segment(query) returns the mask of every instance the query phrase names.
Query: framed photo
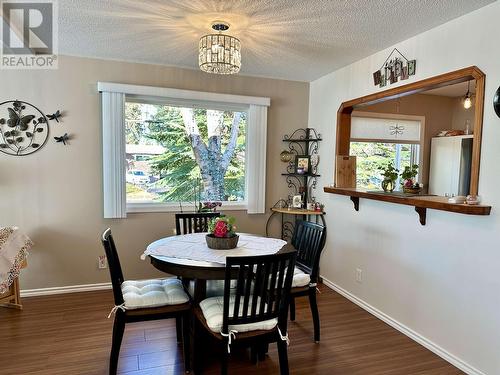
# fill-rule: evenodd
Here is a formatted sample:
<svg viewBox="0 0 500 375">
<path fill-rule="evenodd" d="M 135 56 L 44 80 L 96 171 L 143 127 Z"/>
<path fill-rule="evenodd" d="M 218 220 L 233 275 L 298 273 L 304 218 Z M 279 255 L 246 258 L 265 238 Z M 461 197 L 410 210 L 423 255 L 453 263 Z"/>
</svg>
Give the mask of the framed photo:
<svg viewBox="0 0 500 375">
<path fill-rule="evenodd" d="M 408 66 L 403 66 L 401 72 L 401 80 L 407 80 L 409 78 L 408 71 Z"/>
<path fill-rule="evenodd" d="M 387 83 L 387 79 L 385 75 L 383 73 L 381 76 L 380 83 L 380 87 L 385 87 Z"/>
<path fill-rule="evenodd" d="M 412 61 L 408 61 L 408 75 L 410 76 L 415 75 L 416 71 L 416 60 L 410 60 Z"/>
<path fill-rule="evenodd" d="M 300 156 L 302 155 L 297 155 L 295 161 L 295 172 L 298 174 L 306 174 L 310 173 L 311 169 L 311 167 L 310 156 L 308 155 Z"/>
<path fill-rule="evenodd" d="M 389 79 L 391 84 L 395 83 L 399 80 L 398 79 L 395 72 L 393 71 L 395 70 L 391 70 L 390 74 L 390 78 Z"/>
<path fill-rule="evenodd" d="M 292 204 L 293 208 L 302 208 L 302 196 L 300 195 L 295 195 L 294 197 L 293 195 Z"/>
</svg>

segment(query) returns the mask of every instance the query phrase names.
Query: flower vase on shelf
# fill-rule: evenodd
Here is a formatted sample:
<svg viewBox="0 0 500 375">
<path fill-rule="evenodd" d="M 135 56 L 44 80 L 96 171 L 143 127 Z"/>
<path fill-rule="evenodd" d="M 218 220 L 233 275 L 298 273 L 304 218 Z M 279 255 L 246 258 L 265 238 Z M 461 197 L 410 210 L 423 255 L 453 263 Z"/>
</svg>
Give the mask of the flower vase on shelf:
<svg viewBox="0 0 500 375">
<path fill-rule="evenodd" d="M 418 170 L 419 166 L 416 164 L 410 166 L 406 166 L 400 176 L 403 181 L 403 192 L 406 194 L 420 194 L 421 188 L 416 179 L 416 177 L 418 174 Z"/>
<path fill-rule="evenodd" d="M 390 179 L 384 179 L 381 184 L 382 188 L 384 192 L 390 192 L 392 193 L 395 187 L 395 181 L 394 181 Z"/>
<path fill-rule="evenodd" d="M 386 167 L 382 170 L 382 175 L 384 178 L 381 184 L 382 188 L 384 192 L 393 192 L 394 189 L 396 184 L 396 181 L 398 177 L 399 170 L 395 168 L 393 164 L 392 163 L 388 163 Z"/>
</svg>

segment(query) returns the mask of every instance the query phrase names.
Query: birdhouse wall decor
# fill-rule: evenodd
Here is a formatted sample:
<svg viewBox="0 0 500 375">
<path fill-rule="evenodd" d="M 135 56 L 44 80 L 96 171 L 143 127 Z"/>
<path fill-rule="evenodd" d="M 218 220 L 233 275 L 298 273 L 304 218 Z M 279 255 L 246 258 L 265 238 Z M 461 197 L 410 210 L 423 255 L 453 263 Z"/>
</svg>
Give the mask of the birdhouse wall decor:
<svg viewBox="0 0 500 375">
<path fill-rule="evenodd" d="M 373 73 L 374 86 L 385 87 L 388 81 L 391 84 L 398 82 L 398 80 L 405 80 L 416 73 L 416 60 L 409 60 L 395 47 L 382 65 L 380 69 Z"/>
</svg>

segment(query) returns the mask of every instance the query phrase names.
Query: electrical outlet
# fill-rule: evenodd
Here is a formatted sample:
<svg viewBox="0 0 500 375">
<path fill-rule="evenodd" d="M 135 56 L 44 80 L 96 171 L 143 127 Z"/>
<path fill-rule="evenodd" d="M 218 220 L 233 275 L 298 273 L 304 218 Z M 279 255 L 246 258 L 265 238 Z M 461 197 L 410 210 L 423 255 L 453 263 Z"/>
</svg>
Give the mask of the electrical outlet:
<svg viewBox="0 0 500 375">
<path fill-rule="evenodd" d="M 355 278 L 356 282 L 361 283 L 363 282 L 363 273 L 362 269 L 358 268 L 356 268 Z"/>
<path fill-rule="evenodd" d="M 99 256 L 98 257 L 98 268 L 101 269 L 106 269 L 108 265 L 107 263 L 107 259 L 105 255 L 101 255 Z"/>
</svg>

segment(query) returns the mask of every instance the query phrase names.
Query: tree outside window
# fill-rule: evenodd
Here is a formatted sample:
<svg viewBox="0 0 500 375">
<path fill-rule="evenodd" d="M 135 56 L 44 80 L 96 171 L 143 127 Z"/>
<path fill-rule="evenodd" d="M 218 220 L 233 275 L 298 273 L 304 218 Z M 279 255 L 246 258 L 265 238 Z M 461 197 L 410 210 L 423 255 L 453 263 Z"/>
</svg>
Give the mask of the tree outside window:
<svg viewBox="0 0 500 375">
<path fill-rule="evenodd" d="M 127 202 L 190 202 L 195 200 L 216 201 L 245 201 L 245 174 L 246 156 L 245 152 L 247 113 L 243 111 L 227 111 L 199 108 L 180 107 L 167 105 L 137 103 L 128 101 L 125 108 L 126 129 L 127 179 Z M 143 176 L 136 176 L 142 172 Z"/>
<path fill-rule="evenodd" d="M 380 190 L 382 182 L 384 178 L 382 175 L 384 169 L 388 163 L 392 163 L 396 169 L 402 171 L 405 166 L 409 166 L 418 163 L 418 159 L 419 145 L 406 143 L 363 142 L 351 142 L 350 147 L 350 154 L 357 157 L 356 168 L 357 187 L 373 190 Z M 396 182 L 396 190 L 401 190 L 400 178 Z"/>
</svg>

